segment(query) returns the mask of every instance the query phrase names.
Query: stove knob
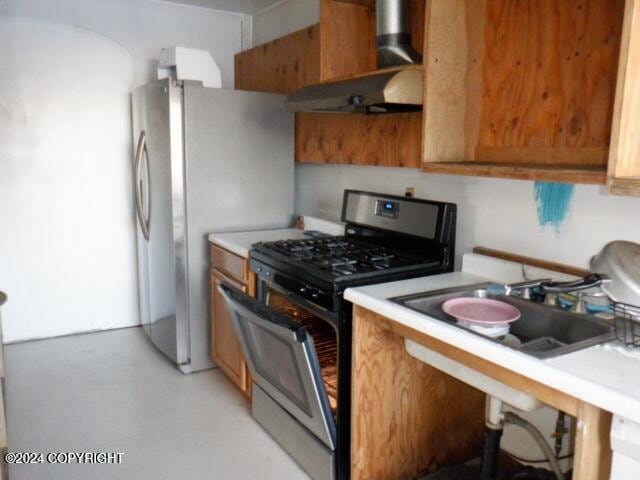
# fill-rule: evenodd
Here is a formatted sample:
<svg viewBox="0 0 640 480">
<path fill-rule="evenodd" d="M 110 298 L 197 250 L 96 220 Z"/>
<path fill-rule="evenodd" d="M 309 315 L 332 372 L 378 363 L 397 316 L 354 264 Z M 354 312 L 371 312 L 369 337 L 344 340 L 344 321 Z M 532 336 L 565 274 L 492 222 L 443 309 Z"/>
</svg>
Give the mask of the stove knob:
<svg viewBox="0 0 640 480">
<path fill-rule="evenodd" d="M 300 287 L 299 289 L 299 293 L 303 294 L 308 290 L 304 287 Z"/>
<path fill-rule="evenodd" d="M 261 267 L 257 267 L 257 271 L 260 272 L 262 272 L 263 268 Z"/>
<path fill-rule="evenodd" d="M 268 277 L 272 276 L 271 275 L 271 272 L 268 272 L 268 271 L 264 274 Z"/>
<path fill-rule="evenodd" d="M 313 299 L 317 299 L 319 296 L 319 294 L 314 292 L 314 294 L 313 292 L 311 296 Z"/>
</svg>

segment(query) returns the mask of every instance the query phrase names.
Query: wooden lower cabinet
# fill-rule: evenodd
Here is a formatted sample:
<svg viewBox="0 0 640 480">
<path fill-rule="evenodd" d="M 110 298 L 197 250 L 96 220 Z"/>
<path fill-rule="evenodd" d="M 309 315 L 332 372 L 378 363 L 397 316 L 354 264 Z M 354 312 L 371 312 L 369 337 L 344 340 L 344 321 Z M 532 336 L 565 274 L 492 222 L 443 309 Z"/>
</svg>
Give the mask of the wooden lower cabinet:
<svg viewBox="0 0 640 480">
<path fill-rule="evenodd" d="M 210 275 L 211 294 L 211 313 L 212 355 L 213 359 L 233 383 L 245 396 L 250 397 L 251 393 L 251 380 L 237 336 L 233 326 L 230 314 L 223 297 L 218 290 L 218 285 L 224 281 L 247 293 L 247 287 L 212 268 Z"/>
<path fill-rule="evenodd" d="M 442 468 L 459 464 L 481 455 L 483 443 L 485 397 L 483 393 L 411 357 L 406 351 L 404 339 L 389 329 L 391 321 L 360 307 L 355 307 L 353 333 L 352 442 L 351 480 L 400 480 L 421 478 Z"/>
<path fill-rule="evenodd" d="M 417 478 L 446 466 L 458 464 L 481 454 L 484 423 L 484 394 L 411 357 L 406 350 L 405 339 L 411 340 L 493 379 L 533 396 L 549 406 L 576 418 L 577 426 L 572 480 L 610 480 L 612 453 L 610 434 L 613 414 L 532 379 L 523 374 L 510 370 L 381 315 L 356 305 L 354 312 L 353 342 L 352 435 L 352 480 L 400 480 Z"/>
</svg>

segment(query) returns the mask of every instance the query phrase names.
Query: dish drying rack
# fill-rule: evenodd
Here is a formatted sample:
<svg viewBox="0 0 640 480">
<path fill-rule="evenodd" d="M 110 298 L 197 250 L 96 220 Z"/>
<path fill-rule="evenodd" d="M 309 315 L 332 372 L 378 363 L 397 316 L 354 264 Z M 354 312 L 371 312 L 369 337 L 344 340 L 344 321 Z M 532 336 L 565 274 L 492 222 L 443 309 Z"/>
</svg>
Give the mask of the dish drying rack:
<svg viewBox="0 0 640 480">
<path fill-rule="evenodd" d="M 621 342 L 628 348 L 636 348 L 640 349 L 640 307 L 622 303 L 613 303 L 612 307 L 615 317 L 615 330 L 617 339 Z"/>
</svg>

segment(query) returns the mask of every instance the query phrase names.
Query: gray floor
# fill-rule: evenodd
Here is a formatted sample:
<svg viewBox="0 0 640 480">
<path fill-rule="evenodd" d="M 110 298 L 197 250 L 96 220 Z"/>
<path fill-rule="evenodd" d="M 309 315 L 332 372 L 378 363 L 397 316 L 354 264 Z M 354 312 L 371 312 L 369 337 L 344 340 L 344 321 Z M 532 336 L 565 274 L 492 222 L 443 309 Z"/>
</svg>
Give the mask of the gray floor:
<svg viewBox="0 0 640 480">
<path fill-rule="evenodd" d="M 6 383 L 9 448 L 11 452 L 124 452 L 121 465 L 14 465 L 10 470 L 11 480 L 134 479 L 138 480 L 261 479 L 309 479 L 304 473 L 251 418 L 245 401 L 230 385 L 218 369 L 184 376 L 153 349 L 139 327 L 120 330 L 10 345 L 5 348 L 7 371 Z"/>
</svg>

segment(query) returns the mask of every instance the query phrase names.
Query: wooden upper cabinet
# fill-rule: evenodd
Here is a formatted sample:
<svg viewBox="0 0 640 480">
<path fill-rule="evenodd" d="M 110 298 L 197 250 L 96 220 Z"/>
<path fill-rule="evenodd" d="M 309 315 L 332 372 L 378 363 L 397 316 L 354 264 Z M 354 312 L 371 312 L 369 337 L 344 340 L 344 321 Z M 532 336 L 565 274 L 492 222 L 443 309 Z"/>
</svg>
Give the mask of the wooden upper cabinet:
<svg viewBox="0 0 640 480">
<path fill-rule="evenodd" d="M 321 81 L 327 81 L 338 78 L 351 76 L 375 70 L 377 61 L 376 56 L 376 41 L 375 10 L 368 2 L 358 3 L 337 0 L 322 0 L 320 24 L 322 38 L 321 57 Z"/>
<path fill-rule="evenodd" d="M 296 161 L 306 163 L 331 163 L 421 167 L 426 172 L 590 184 L 608 184 L 614 194 L 640 194 L 640 0 L 412 0 L 412 42 L 425 58 L 424 112 L 418 113 L 387 114 L 378 116 L 301 113 L 296 118 Z M 236 55 L 236 88 L 289 93 L 305 85 L 361 74 L 376 70 L 375 0 L 321 0 L 320 24 Z"/>
<path fill-rule="evenodd" d="M 375 0 L 321 0 L 321 16 L 319 24 L 237 54 L 235 60 L 236 88 L 243 89 L 288 94 L 304 86 L 375 71 L 377 67 L 376 48 Z M 336 163 L 420 168 L 421 164 L 422 134 L 422 113 L 410 113 L 375 115 L 301 113 L 296 115 L 296 161 L 302 163 Z M 414 46 L 419 52 L 423 51 L 425 0 L 412 0 L 412 39 Z"/>
<path fill-rule="evenodd" d="M 422 137 L 422 112 L 370 115 L 331 113 L 301 113 L 296 115 L 296 161 L 300 163 L 325 163 L 417 168 L 421 167 Z M 322 0 L 320 25 L 321 33 L 321 82 L 369 73 L 377 70 L 376 29 L 375 0 Z M 414 48 L 419 52 L 423 51 L 425 0 L 413 0 L 411 4 L 412 40 Z"/>
<path fill-rule="evenodd" d="M 640 0 L 627 0 L 622 34 L 618 80 L 612 130 L 611 145 L 609 156 L 609 186 L 612 193 L 628 195 L 640 195 Z"/>
<path fill-rule="evenodd" d="M 624 12 L 625 0 L 433 0 L 429 3 L 424 122 L 424 170 L 432 172 L 597 184 L 606 183 Z"/>
<path fill-rule="evenodd" d="M 306 85 L 314 84 L 320 82 L 320 25 L 314 25 L 286 36 L 242 52 L 235 56 L 235 88 L 241 90 L 260 91 L 273 93 L 288 94 Z"/>
<path fill-rule="evenodd" d="M 288 94 L 304 86 L 346 77 L 372 72 L 377 69 L 376 46 L 375 0 L 321 0 L 321 14 L 320 23 L 236 54 L 235 59 L 235 89 L 249 90 Z M 421 53 L 424 45 L 424 30 L 425 0 L 411 0 L 412 40 L 414 48 Z"/>
<path fill-rule="evenodd" d="M 418 112 L 377 115 L 329 114 L 302 113 L 296 114 L 296 159 L 302 163 L 311 163 L 362 164 L 378 166 L 420 168 L 422 139 L 422 114 Z"/>
</svg>

